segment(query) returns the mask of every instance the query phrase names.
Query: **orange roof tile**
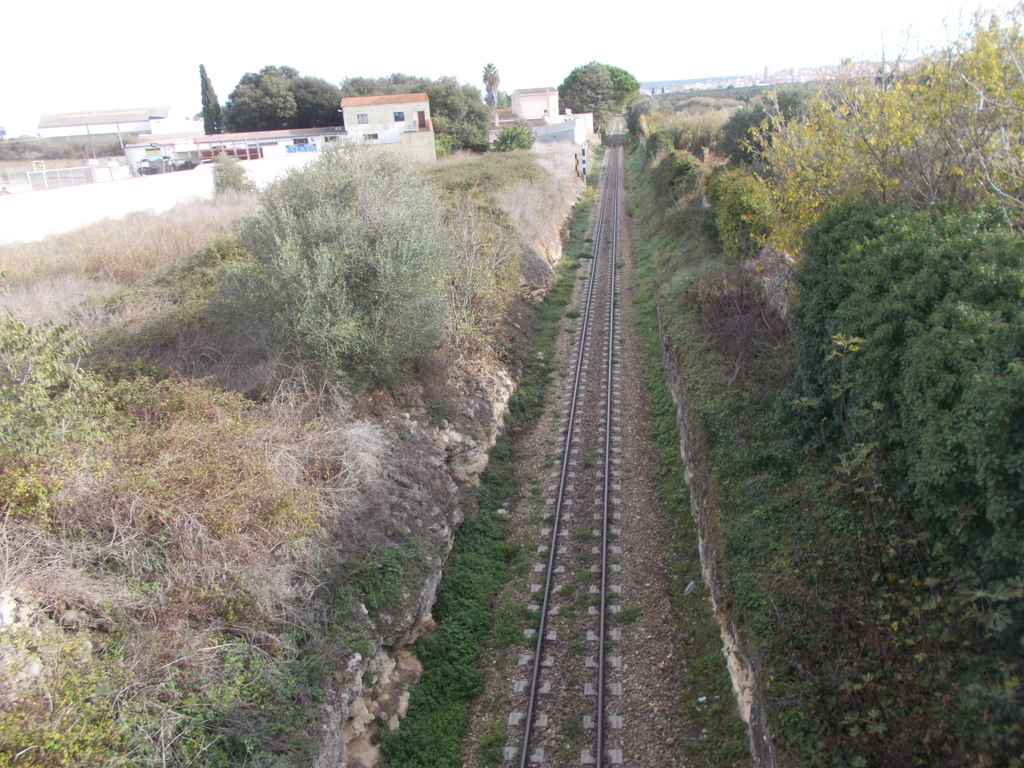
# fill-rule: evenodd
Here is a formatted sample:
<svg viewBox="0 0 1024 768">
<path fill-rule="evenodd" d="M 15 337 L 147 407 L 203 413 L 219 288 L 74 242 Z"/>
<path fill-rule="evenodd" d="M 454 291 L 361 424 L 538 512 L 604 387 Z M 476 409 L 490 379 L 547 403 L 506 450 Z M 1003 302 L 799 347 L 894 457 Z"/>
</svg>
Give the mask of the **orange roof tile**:
<svg viewBox="0 0 1024 768">
<path fill-rule="evenodd" d="M 352 106 L 362 106 L 397 103 L 405 103 L 428 100 L 427 93 L 413 93 L 409 94 L 399 94 L 353 97 L 343 98 L 340 103 L 342 108 Z"/>
</svg>

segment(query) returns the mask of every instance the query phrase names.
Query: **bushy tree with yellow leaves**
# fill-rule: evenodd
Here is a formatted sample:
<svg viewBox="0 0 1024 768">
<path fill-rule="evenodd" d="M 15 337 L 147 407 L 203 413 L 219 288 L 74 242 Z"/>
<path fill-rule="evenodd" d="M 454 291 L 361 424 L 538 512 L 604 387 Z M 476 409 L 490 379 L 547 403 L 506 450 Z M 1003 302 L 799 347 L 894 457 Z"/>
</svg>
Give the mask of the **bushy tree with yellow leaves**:
<svg viewBox="0 0 1024 768">
<path fill-rule="evenodd" d="M 872 73 L 852 66 L 832 86 L 813 97 L 801 119 L 787 121 L 780 116 L 771 118 L 753 133 L 769 171 L 769 182 L 782 218 L 774 237 L 787 250 L 800 251 L 802 236 L 824 205 L 841 197 L 872 197 L 884 202 L 906 202 L 915 208 L 996 204 L 1012 226 L 1024 222 L 1024 37 L 1019 16 L 1013 15 L 1006 24 L 1000 18 L 978 19 L 972 31 L 954 46 L 907 69 L 893 68 Z"/>
</svg>

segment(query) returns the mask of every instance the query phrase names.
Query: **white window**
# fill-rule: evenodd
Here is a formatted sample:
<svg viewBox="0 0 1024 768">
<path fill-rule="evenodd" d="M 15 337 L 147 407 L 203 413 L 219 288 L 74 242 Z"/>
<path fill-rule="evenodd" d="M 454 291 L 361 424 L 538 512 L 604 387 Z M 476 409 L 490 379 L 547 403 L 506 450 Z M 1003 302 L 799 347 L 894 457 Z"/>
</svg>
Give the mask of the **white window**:
<svg viewBox="0 0 1024 768">
<path fill-rule="evenodd" d="M 396 111 L 392 114 L 394 114 L 394 122 L 405 122 L 405 115 L 404 111 Z"/>
<path fill-rule="evenodd" d="M 368 133 L 364 134 L 363 138 L 368 141 L 373 141 L 379 138 L 379 133 Z"/>
<path fill-rule="evenodd" d="M 368 113 L 357 113 L 357 124 L 368 124 Z"/>
<path fill-rule="evenodd" d="M 297 138 L 293 139 L 293 144 L 298 145 L 305 145 L 309 143 L 308 137 Z"/>
</svg>

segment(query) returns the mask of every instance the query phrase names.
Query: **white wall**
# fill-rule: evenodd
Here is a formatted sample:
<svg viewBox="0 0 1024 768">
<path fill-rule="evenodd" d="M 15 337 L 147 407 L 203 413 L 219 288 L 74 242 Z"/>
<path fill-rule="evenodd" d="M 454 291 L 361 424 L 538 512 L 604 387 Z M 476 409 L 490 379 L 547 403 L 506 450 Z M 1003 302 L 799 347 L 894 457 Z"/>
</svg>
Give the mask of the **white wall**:
<svg viewBox="0 0 1024 768">
<path fill-rule="evenodd" d="M 133 211 L 150 210 L 160 212 L 170 209 L 180 201 L 196 197 L 208 199 L 213 195 L 212 164 L 204 164 L 192 170 L 113 181 L 0 196 L 0 242 L 32 241 L 55 233 L 66 232 L 105 218 L 119 218 Z M 300 167 L 315 158 L 320 153 L 301 153 L 241 163 L 250 177 L 261 188 L 292 168 Z"/>
<path fill-rule="evenodd" d="M 518 90 L 513 93 L 512 106 L 513 110 L 517 116 L 527 120 L 544 119 L 550 122 L 556 121 L 559 111 L 557 90 L 545 93 L 524 93 Z"/>
<path fill-rule="evenodd" d="M 534 127 L 532 131 L 534 138 L 540 141 L 570 141 L 578 145 L 585 143 L 590 137 L 592 133 L 592 113 L 586 113 L 580 115 L 562 116 L 563 122 Z"/>
</svg>

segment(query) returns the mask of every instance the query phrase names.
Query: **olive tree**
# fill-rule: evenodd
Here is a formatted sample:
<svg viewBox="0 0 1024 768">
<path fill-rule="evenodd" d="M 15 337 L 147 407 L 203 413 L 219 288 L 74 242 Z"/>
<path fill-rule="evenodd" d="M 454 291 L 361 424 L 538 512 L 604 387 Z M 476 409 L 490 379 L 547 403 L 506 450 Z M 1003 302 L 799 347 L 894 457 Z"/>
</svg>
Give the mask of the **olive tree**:
<svg viewBox="0 0 1024 768">
<path fill-rule="evenodd" d="M 262 195 L 262 211 L 244 225 L 240 239 L 252 255 L 252 261 L 223 275 L 218 314 L 227 320 L 225 326 L 241 344 L 248 338 L 250 351 L 270 358 L 277 353 L 294 362 L 314 364 L 326 377 L 360 386 L 393 386 L 411 376 L 443 342 L 445 319 L 443 281 L 447 240 L 442 205 L 417 172 L 390 154 L 338 149 L 326 152 L 311 165 L 270 185 Z"/>
</svg>

